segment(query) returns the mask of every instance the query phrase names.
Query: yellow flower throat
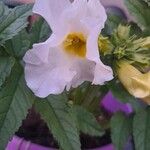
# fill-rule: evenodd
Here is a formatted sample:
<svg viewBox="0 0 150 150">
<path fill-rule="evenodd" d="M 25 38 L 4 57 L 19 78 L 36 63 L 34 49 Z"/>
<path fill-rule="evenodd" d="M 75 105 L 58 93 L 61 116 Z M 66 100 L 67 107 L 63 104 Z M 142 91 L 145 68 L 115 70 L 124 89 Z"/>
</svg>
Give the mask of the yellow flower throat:
<svg viewBox="0 0 150 150">
<path fill-rule="evenodd" d="M 76 55 L 74 56 L 83 57 L 81 58 L 85 57 L 86 53 L 86 39 L 82 33 L 70 33 L 72 34 L 68 34 L 63 43 L 63 47 L 65 51 L 69 54 Z"/>
</svg>

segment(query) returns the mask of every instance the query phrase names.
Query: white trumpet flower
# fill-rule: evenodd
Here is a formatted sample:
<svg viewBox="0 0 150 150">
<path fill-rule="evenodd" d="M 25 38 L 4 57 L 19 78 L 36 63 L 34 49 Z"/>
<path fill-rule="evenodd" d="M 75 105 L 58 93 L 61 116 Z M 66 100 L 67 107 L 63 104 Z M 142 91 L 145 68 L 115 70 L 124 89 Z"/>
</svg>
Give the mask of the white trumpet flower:
<svg viewBox="0 0 150 150">
<path fill-rule="evenodd" d="M 91 84 L 101 85 L 113 78 L 112 69 L 101 62 L 98 47 L 98 37 L 101 31 L 104 26 L 107 16 L 104 8 L 98 0 L 76 0 L 72 3 L 68 0 L 36 0 L 34 5 L 33 12 L 40 15 L 45 18 L 52 30 L 52 34 L 47 41 L 38 44 L 34 44 L 32 49 L 28 51 L 24 57 L 25 64 L 25 77 L 27 84 L 32 90 L 36 96 L 42 97 L 46 97 L 50 94 L 60 94 L 65 88 L 68 90 L 72 87 L 77 87 L 85 81 L 89 81 L 93 83 Z"/>
</svg>

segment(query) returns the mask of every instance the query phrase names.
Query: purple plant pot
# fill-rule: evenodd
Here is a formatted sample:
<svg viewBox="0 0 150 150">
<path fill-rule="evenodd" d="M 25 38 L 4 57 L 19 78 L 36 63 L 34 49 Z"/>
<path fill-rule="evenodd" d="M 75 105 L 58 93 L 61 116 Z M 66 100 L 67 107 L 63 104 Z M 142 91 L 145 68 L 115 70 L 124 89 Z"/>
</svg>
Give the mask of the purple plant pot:
<svg viewBox="0 0 150 150">
<path fill-rule="evenodd" d="M 49 148 L 39 145 L 32 143 L 29 141 L 27 141 L 22 138 L 20 138 L 16 136 L 14 136 L 12 140 L 8 143 L 6 150 L 55 150 L 50 148 Z"/>
<path fill-rule="evenodd" d="M 32 143 L 29 141 L 27 141 L 22 138 L 20 138 L 16 136 L 14 136 L 12 140 L 8 143 L 6 150 L 55 150 L 57 149 L 45 147 L 37 144 Z M 115 150 L 112 144 L 108 145 L 107 145 L 103 147 L 94 149 L 89 149 L 92 150 Z"/>
</svg>

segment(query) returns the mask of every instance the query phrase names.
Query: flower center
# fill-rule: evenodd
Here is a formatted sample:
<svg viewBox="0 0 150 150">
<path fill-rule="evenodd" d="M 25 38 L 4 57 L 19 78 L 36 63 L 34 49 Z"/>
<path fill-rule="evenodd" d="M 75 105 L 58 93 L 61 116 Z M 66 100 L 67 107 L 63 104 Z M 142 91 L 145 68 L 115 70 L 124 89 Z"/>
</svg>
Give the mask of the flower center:
<svg viewBox="0 0 150 150">
<path fill-rule="evenodd" d="M 63 43 L 63 47 L 64 49 L 67 53 L 81 57 L 85 57 L 86 53 L 86 39 L 82 33 L 71 33 L 70 35 L 69 33 Z"/>
</svg>

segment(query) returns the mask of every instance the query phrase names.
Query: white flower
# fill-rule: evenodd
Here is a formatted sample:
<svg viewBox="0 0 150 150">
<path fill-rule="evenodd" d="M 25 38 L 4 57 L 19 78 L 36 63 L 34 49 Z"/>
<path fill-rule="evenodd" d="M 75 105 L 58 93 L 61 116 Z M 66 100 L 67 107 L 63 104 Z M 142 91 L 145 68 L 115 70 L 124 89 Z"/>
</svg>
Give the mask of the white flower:
<svg viewBox="0 0 150 150">
<path fill-rule="evenodd" d="M 37 96 L 41 97 L 45 97 L 51 94 L 58 94 L 62 92 L 65 88 L 68 90 L 72 87 L 76 87 L 85 81 L 89 81 L 93 84 L 97 84 L 102 85 L 106 81 L 113 79 L 113 74 L 111 68 L 103 64 L 100 60 L 99 52 L 98 47 L 98 37 L 101 30 L 104 26 L 107 17 L 104 9 L 99 0 L 76 0 L 72 3 L 67 0 L 36 0 L 33 10 L 33 12 L 39 14 L 44 17 L 50 26 L 53 32 L 49 39 L 43 43 L 35 44 L 32 49 L 27 52 L 24 58 L 25 64 L 25 77 L 28 85 Z"/>
</svg>

